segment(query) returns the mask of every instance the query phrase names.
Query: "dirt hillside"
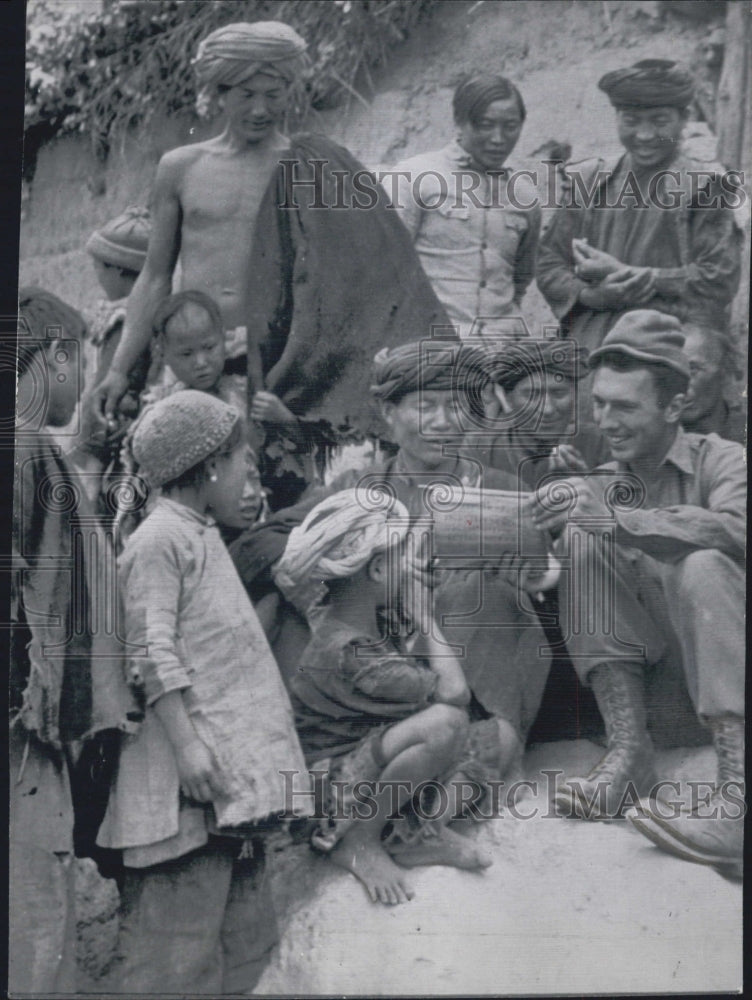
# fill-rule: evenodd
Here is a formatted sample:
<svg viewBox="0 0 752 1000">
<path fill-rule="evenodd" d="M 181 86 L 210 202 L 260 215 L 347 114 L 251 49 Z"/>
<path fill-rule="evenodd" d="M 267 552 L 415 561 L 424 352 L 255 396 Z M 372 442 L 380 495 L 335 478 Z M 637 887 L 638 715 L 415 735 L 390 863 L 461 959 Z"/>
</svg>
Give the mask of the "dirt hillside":
<svg viewBox="0 0 752 1000">
<path fill-rule="evenodd" d="M 370 905 L 358 883 L 298 847 L 275 859 L 277 902 L 285 936 L 257 992 L 294 995 L 317 993 L 377 994 L 564 993 L 733 991 L 741 982 L 741 888 L 709 870 L 666 857 L 620 824 L 586 824 L 541 817 L 524 821 L 507 816 L 476 832 L 492 849 L 496 864 L 483 875 L 436 868 L 415 872 L 416 900 L 393 910 Z M 453 135 L 450 107 L 452 87 L 462 71 L 486 67 L 507 74 L 519 84 L 529 111 L 516 159 L 527 160 L 548 139 L 570 142 L 575 159 L 617 150 L 612 111 L 594 84 L 610 68 L 652 56 L 691 60 L 708 27 L 687 20 L 653 18 L 654 3 L 511 0 L 477 2 L 446 0 L 374 77 L 367 103 L 324 112 L 314 125 L 345 144 L 370 167 L 390 165 L 406 156 L 445 144 Z M 97 174 L 82 140 L 66 139 L 43 151 L 25 206 L 21 280 L 44 285 L 80 307 L 90 307 L 99 294 L 83 243 L 91 229 L 130 203 L 145 201 L 159 153 L 188 138 L 176 127 L 142 139 L 114 155 L 103 176 Z M 107 990 L 113 970 L 117 898 L 114 884 L 101 881 L 89 863 L 80 863 L 79 954 L 82 990 L 97 995 Z M 528 776 L 540 778 L 540 768 L 587 769 L 601 753 L 592 743 L 546 743 L 530 750 L 525 765 Z M 661 753 L 662 777 L 712 778 L 714 756 L 708 748 Z M 532 324 L 550 322 L 549 312 L 534 289 L 525 303 Z"/>
</svg>

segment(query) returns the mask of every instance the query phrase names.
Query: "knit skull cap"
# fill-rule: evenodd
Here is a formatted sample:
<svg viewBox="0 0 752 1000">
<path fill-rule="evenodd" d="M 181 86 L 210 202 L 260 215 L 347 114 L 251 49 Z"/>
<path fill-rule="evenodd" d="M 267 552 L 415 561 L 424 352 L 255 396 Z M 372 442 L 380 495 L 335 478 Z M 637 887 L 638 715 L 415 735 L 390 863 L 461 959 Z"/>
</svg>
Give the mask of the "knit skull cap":
<svg viewBox="0 0 752 1000">
<path fill-rule="evenodd" d="M 104 263 L 122 267 L 138 272 L 142 269 L 146 258 L 151 228 L 150 214 L 147 208 L 131 206 L 118 216 L 93 233 L 87 242 L 86 248 L 90 254 Z"/>
<path fill-rule="evenodd" d="M 208 393 L 190 389 L 181 390 L 146 408 L 135 424 L 132 437 L 131 450 L 140 467 L 140 471 L 152 486 L 157 487 L 172 481 L 210 456 L 227 440 L 240 416 L 237 410 Z"/>
<path fill-rule="evenodd" d="M 685 336 L 680 323 L 675 317 L 658 311 L 645 309 L 627 312 L 617 322 L 605 338 L 601 346 L 589 354 L 590 367 L 596 367 L 599 359 L 608 353 L 619 353 L 647 363 L 664 365 L 689 378 L 690 374 L 689 362 L 683 351 Z"/>
</svg>

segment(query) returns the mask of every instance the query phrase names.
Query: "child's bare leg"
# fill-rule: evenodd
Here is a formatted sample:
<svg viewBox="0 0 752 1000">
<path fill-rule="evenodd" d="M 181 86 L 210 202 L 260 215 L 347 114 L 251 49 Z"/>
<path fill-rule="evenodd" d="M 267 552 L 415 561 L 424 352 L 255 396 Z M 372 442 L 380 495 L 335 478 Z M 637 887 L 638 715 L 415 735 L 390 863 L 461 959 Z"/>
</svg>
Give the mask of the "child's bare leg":
<svg viewBox="0 0 752 1000">
<path fill-rule="evenodd" d="M 372 900 L 391 904 L 404 902 L 412 898 L 414 893 L 402 870 L 395 864 L 381 844 L 382 830 L 392 812 L 411 798 L 417 785 L 449 767 L 466 735 L 467 719 L 463 710 L 447 705 L 434 705 L 420 713 L 391 727 L 382 738 L 382 751 L 388 762 L 378 779 L 383 788 L 374 796 L 375 810 L 373 818 L 356 820 L 330 855 L 331 861 L 350 871 L 363 882 Z"/>
</svg>

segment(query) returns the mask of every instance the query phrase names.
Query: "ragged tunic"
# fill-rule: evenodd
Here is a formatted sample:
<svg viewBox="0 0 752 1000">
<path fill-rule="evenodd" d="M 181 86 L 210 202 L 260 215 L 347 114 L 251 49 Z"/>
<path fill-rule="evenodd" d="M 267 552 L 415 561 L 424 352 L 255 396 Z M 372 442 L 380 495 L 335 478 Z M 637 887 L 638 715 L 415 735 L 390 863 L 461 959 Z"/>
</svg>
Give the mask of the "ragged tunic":
<svg viewBox="0 0 752 1000">
<path fill-rule="evenodd" d="M 137 868 L 177 857 L 207 842 L 208 831 L 237 828 L 285 811 L 283 770 L 304 771 L 303 757 L 295 733 L 291 706 L 267 640 L 213 520 L 161 496 L 151 514 L 129 539 L 120 560 L 119 577 L 125 608 L 125 635 L 131 646 L 128 663 L 132 681 L 142 690 L 146 717 L 140 733 L 123 741 L 119 770 L 99 837 L 100 845 L 125 848 L 124 864 Z M 182 800 L 175 755 L 167 734 L 153 707 L 160 696 L 181 690 L 187 712 L 200 738 L 211 749 L 226 778 L 227 790 L 208 807 Z"/>
<path fill-rule="evenodd" d="M 625 265 L 653 268 L 656 293 L 639 308 L 654 309 L 697 322 L 704 318 L 717 325 L 739 288 L 741 268 L 741 231 L 736 211 L 721 205 L 724 196 L 730 198 L 720 185 L 721 165 L 692 160 L 680 153 L 657 182 L 651 181 L 650 194 L 641 196 L 647 207 L 638 207 L 630 156 L 626 153 L 613 163 L 599 159 L 571 165 L 568 169 L 592 194 L 588 200 L 575 182 L 561 207 L 557 209 L 539 247 L 536 275 L 537 285 L 562 326 L 562 333 L 590 351 L 598 347 L 621 315 L 635 305 L 628 305 L 622 310 L 591 310 L 577 300 L 586 283 L 576 275 L 571 239 L 584 237 L 592 247 L 609 253 Z M 707 207 L 716 199 L 719 207 Z"/>
<path fill-rule="evenodd" d="M 349 752 L 374 728 L 410 717 L 431 704 L 438 677 L 423 658 L 409 655 L 392 642 L 363 634 L 337 619 L 328 610 L 317 622 L 311 639 L 302 657 L 299 669 L 291 683 L 298 735 L 309 764 Z"/>
<path fill-rule="evenodd" d="M 508 166 L 491 176 L 472 167 L 470 157 L 456 140 L 442 149 L 422 154 L 399 163 L 388 172 L 383 182 L 391 195 L 391 174 L 408 173 L 394 181 L 397 196 L 392 203 L 414 240 L 415 248 L 424 270 L 453 324 L 458 325 L 461 337 L 474 336 L 511 335 L 508 327 L 498 324 L 501 317 L 519 315 L 520 302 L 535 273 L 535 258 L 542 217 L 535 187 L 523 173 L 516 178 L 511 193 L 516 204 L 511 203 L 507 183 L 513 172 Z"/>
<path fill-rule="evenodd" d="M 545 636 L 529 595 L 494 567 L 485 569 L 444 568 L 434 570 L 436 619 L 446 640 L 456 645 L 456 652 L 469 686 L 476 700 L 486 713 L 504 718 L 512 725 L 523 741 L 538 712 L 548 676 L 551 659 Z M 426 498 L 432 489 L 461 486 L 494 490 L 517 490 L 518 482 L 515 476 L 493 469 L 483 469 L 477 459 L 458 458 L 452 471 L 413 470 L 406 468 L 400 454 L 385 463 L 374 463 L 370 468 L 341 474 L 330 486 L 333 491 L 360 484 L 368 488 L 382 479 L 414 516 L 425 517 L 429 509 Z M 471 563 L 478 554 L 479 536 L 469 531 L 467 556 Z"/>
</svg>

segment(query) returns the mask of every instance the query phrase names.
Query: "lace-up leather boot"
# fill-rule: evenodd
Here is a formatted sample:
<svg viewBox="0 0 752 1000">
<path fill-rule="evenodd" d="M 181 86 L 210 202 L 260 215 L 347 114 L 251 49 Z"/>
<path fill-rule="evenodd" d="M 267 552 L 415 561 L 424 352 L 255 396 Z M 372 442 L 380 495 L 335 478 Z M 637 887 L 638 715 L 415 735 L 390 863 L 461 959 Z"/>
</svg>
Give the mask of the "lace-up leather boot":
<svg viewBox="0 0 752 1000">
<path fill-rule="evenodd" d="M 718 762 L 717 782 L 713 791 L 687 809 L 678 812 L 669 810 L 665 803 L 641 801 L 625 815 L 632 826 L 665 851 L 686 860 L 715 867 L 730 877 L 741 877 L 743 859 L 745 730 L 743 718 L 728 715 L 709 720 Z"/>
<path fill-rule="evenodd" d="M 647 730 L 643 672 L 642 664 L 624 663 L 610 663 L 597 666 L 590 673 L 589 680 L 605 724 L 607 741 L 607 753 L 585 778 L 567 778 L 559 787 L 553 800 L 557 814 L 571 818 L 606 820 L 620 818 L 625 811 L 636 804 L 640 796 L 649 794 L 656 780 L 653 762 L 653 745 Z"/>
</svg>

